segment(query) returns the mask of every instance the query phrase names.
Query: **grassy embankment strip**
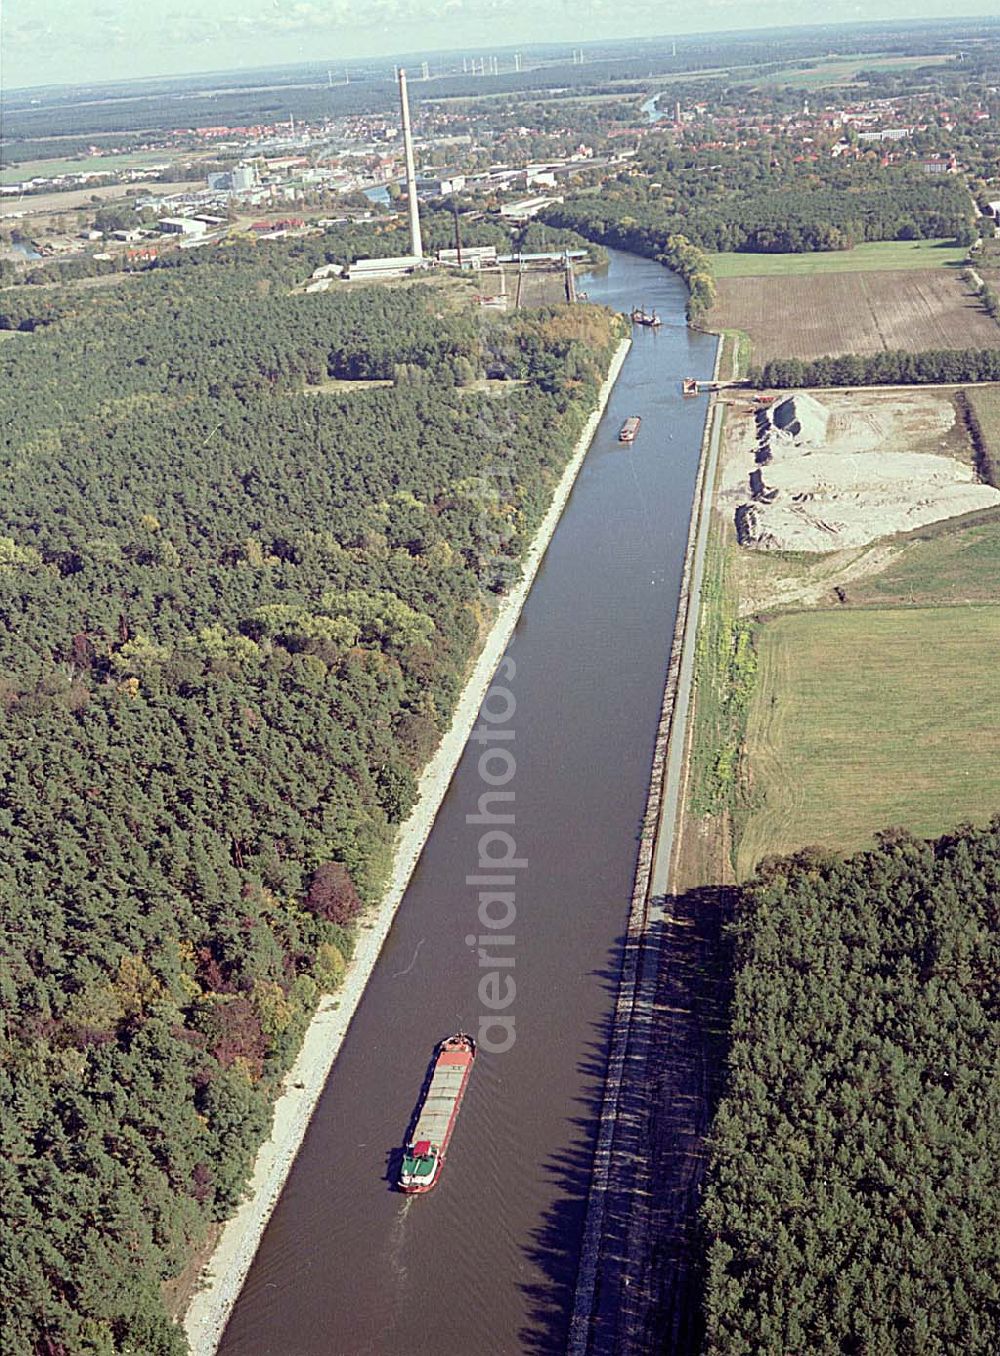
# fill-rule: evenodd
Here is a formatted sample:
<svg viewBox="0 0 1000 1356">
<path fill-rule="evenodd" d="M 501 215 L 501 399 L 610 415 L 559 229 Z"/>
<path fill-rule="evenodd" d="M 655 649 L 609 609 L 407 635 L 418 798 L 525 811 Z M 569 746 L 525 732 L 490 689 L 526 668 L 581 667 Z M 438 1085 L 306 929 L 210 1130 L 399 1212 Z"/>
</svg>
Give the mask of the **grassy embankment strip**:
<svg viewBox="0 0 1000 1356">
<path fill-rule="evenodd" d="M 995 721 L 995 663 L 1000 644 L 1000 605 L 814 613 L 781 617 L 761 628 L 757 636 L 758 678 L 749 714 L 746 742 L 754 805 L 744 825 L 736 859 L 740 878 L 750 874 L 761 855 L 794 851 L 808 843 L 849 851 L 868 845 L 874 831 L 899 823 L 921 837 L 935 835 L 965 819 L 983 822 L 1000 807 L 1000 732 Z"/>
<path fill-rule="evenodd" d="M 716 332 L 723 336 L 723 351 L 719 369 L 719 379 L 723 381 L 735 380 L 746 375 L 750 367 L 752 356 L 752 342 L 749 333 L 738 329 L 721 329 Z M 722 413 L 725 420 L 726 410 Z"/>
<path fill-rule="evenodd" d="M 714 510 L 707 544 L 695 660 L 694 693 L 689 724 L 687 781 L 683 807 L 679 874 L 686 880 L 688 871 L 699 877 L 706 863 L 723 859 L 742 805 L 740 769 L 746 719 L 756 666 L 750 623 L 738 618 L 738 598 L 730 570 L 731 554 L 725 523 Z M 727 380 L 739 378 L 746 370 L 750 354 L 749 337 L 740 331 L 724 331 L 718 377 Z M 709 502 L 714 499 L 714 486 L 708 489 Z M 724 421 L 728 412 L 724 406 L 720 415 Z M 695 824 L 701 824 L 701 834 L 695 833 Z"/>
<path fill-rule="evenodd" d="M 689 809 L 696 816 L 736 815 L 739 808 L 739 768 L 747 716 L 756 670 L 751 624 L 737 615 L 737 599 L 731 583 L 728 554 L 721 523 L 715 522 L 711 530 L 702 589 L 702 608 L 695 659 L 696 716 L 692 729 L 690 749 Z"/>
<path fill-rule="evenodd" d="M 916 241 L 869 242 L 857 245 L 852 249 L 805 253 L 717 253 L 709 255 L 712 271 L 716 278 L 801 275 L 846 272 L 961 267 L 965 262 L 969 253 L 965 246 L 956 246 L 949 238 Z"/>
</svg>

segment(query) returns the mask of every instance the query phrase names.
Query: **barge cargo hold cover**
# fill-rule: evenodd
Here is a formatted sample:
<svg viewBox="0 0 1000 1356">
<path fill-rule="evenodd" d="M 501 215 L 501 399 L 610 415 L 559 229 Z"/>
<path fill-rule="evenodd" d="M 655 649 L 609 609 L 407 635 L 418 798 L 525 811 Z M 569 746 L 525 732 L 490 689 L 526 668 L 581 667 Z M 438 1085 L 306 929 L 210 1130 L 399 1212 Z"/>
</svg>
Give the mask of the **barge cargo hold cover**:
<svg viewBox="0 0 1000 1356">
<path fill-rule="evenodd" d="M 443 1041 L 437 1051 L 425 1092 L 416 1115 L 400 1171 L 399 1187 L 406 1194 L 420 1194 L 431 1190 L 439 1178 L 447 1150 L 475 1058 L 475 1043 L 472 1037 L 461 1032 Z"/>
</svg>

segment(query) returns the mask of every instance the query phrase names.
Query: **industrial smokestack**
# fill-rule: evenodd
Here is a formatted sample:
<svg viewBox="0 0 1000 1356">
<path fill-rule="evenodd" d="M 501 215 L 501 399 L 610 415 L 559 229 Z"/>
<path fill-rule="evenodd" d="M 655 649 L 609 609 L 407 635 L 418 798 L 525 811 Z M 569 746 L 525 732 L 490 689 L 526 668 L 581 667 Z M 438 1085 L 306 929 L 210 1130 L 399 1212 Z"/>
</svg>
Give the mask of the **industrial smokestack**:
<svg viewBox="0 0 1000 1356">
<path fill-rule="evenodd" d="M 423 259 L 423 253 L 419 218 L 416 179 L 409 111 L 405 68 L 400 68 L 398 73 L 402 126 L 403 132 L 409 221 L 411 240 L 411 253 L 418 259 Z"/>
</svg>

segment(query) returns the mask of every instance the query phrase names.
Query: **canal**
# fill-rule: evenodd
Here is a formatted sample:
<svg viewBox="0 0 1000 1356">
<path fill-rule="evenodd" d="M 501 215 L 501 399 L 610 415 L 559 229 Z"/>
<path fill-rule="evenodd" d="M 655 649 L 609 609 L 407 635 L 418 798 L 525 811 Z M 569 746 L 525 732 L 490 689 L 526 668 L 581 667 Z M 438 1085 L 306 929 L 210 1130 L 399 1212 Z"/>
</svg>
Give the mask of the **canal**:
<svg viewBox="0 0 1000 1356">
<path fill-rule="evenodd" d="M 387 1173 L 406 1131 L 435 1042 L 459 1027 L 476 1033 L 482 1015 L 480 959 L 466 938 L 480 932 L 477 874 L 482 826 L 467 823 L 484 791 L 479 745 L 470 744 L 460 764 L 222 1340 L 224 1356 L 478 1356 L 563 1350 L 571 1306 L 621 946 L 681 578 L 706 403 L 679 395 L 682 376 L 710 377 L 716 340 L 685 329 L 683 284 L 658 264 L 615 252 L 607 269 L 580 280 L 591 299 L 625 311 L 638 304 L 656 308 L 664 322 L 659 331 L 639 330 L 519 623 L 500 677 L 517 706 L 495 729 L 512 732 L 506 782 L 517 858 L 514 920 L 507 929 L 517 995 L 503 1013 L 515 1017 L 516 1042 L 505 1054 L 480 1053 L 439 1186 L 427 1197 L 405 1198 L 390 1190 Z M 642 429 L 630 450 L 617 443 L 618 427 L 632 413 L 642 415 Z M 490 708 L 501 715 L 511 699 L 495 697 Z"/>
</svg>

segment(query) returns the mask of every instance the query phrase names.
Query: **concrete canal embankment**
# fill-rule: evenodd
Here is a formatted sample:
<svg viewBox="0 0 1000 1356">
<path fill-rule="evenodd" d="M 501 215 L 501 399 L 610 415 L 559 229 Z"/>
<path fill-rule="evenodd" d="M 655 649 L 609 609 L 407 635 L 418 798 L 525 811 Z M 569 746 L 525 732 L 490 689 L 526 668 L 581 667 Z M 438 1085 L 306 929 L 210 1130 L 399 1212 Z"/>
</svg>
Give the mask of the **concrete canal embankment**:
<svg viewBox="0 0 1000 1356">
<path fill-rule="evenodd" d="M 524 561 L 521 578 L 503 602 L 458 703 L 450 727 L 419 781 L 417 804 L 400 831 L 389 885 L 381 904 L 366 916 L 343 984 L 335 994 L 323 997 L 275 1107 L 272 1133 L 258 1154 L 246 1201 L 224 1228 L 202 1277 L 203 1288 L 194 1296 L 183 1323 L 194 1356 L 210 1356 L 216 1349 L 273 1210 L 283 1188 L 319 1098 L 350 1025 L 471 732 L 484 697 L 513 632 L 539 568 L 581 468 L 632 341 L 624 339 L 615 352 L 599 396 L 557 486 L 547 512 Z"/>
<path fill-rule="evenodd" d="M 643 1327 L 648 1298 L 639 1282 L 650 1245 L 649 1108 L 646 1079 L 661 968 L 671 963 L 664 949 L 670 905 L 669 898 L 693 677 L 704 565 L 721 436 L 722 409 L 711 396 L 706 417 L 685 554 L 683 576 L 642 825 L 612 1035 L 568 1347 L 571 1356 L 646 1349 L 632 1343 Z M 717 381 L 722 349 L 719 339 L 712 379 Z"/>
</svg>

